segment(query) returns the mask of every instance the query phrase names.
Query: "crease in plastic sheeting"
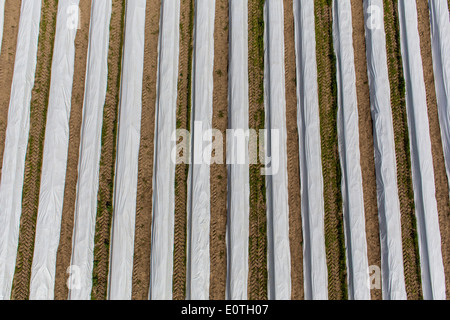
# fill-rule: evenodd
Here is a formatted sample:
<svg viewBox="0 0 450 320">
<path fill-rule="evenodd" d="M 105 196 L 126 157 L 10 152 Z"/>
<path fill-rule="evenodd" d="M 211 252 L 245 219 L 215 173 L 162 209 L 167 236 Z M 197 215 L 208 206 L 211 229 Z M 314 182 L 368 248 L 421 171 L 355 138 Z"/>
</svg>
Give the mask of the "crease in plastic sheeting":
<svg viewBox="0 0 450 320">
<path fill-rule="evenodd" d="M 450 27 L 448 2 L 445 0 L 434 0 L 429 2 L 431 31 L 431 40 L 436 92 L 442 141 L 448 182 L 450 187 L 450 58 L 449 54 L 450 50 Z"/>
<path fill-rule="evenodd" d="M 379 215 L 381 254 L 382 286 L 383 299 L 392 300 L 403 300 L 407 299 L 404 277 L 402 242 L 401 218 L 397 181 L 397 171 L 395 149 L 395 141 L 391 108 L 391 100 L 386 49 L 386 36 L 384 26 L 384 19 L 379 20 L 380 25 L 369 25 L 372 14 L 377 14 L 371 9 L 378 8 L 383 9 L 383 0 L 364 0 L 364 6 L 366 38 L 366 49 L 369 85 L 370 89 L 371 110 L 374 128 L 375 165 L 376 169 L 378 210 Z"/>
<path fill-rule="evenodd" d="M 112 227 L 111 232 L 110 263 L 110 269 L 108 285 L 108 300 L 130 300 L 132 296 L 132 277 L 134 246 L 137 187 L 138 167 L 138 160 L 140 144 L 140 138 L 142 98 L 142 83 L 143 77 L 146 0 L 127 0 L 126 5 L 124 42 L 121 81 L 119 109 L 118 132 L 114 190 Z"/>
<path fill-rule="evenodd" d="M 1 55 L 2 43 L 3 36 L 4 20 L 4 16 L 5 4 L 5 0 L 0 0 L 0 53 Z"/>
<path fill-rule="evenodd" d="M 417 224 L 422 282 L 423 296 L 425 300 L 445 300 L 446 296 L 445 290 L 445 278 L 441 247 L 441 239 L 439 227 L 437 204 L 435 193 L 435 185 L 432 152 L 428 118 L 427 103 L 418 27 L 418 20 L 416 2 L 412 0 L 405 0 L 398 3 L 400 27 L 401 47 L 406 88 L 406 104 L 410 142 L 413 188 L 414 192 Z"/>
<path fill-rule="evenodd" d="M 28 141 L 30 109 L 31 94 L 34 83 L 37 58 L 38 39 L 40 20 L 41 1 L 35 0 L 23 0 L 21 4 L 21 13 L 20 17 L 13 78 L 12 83 L 5 142 L 0 190 L 0 300 L 10 299 L 19 239 L 19 232 L 22 203 L 23 178 L 24 174 L 26 150 Z"/>
<path fill-rule="evenodd" d="M 195 145 L 197 135 L 206 138 L 212 138 L 207 130 L 211 129 L 212 123 L 214 48 L 214 23 L 216 2 L 211 0 L 199 0 L 195 2 L 194 31 L 194 43 L 192 69 L 192 104 L 191 127 L 192 141 L 191 145 L 192 163 L 189 167 L 188 181 L 187 220 L 187 254 L 186 277 L 186 300 L 209 300 L 210 256 L 209 252 L 210 210 L 210 165 L 196 158 L 194 151 L 199 149 L 203 150 L 207 144 Z M 197 120 L 201 122 L 201 126 L 196 125 Z M 201 129 L 200 133 L 195 129 Z"/>
<path fill-rule="evenodd" d="M 31 273 L 30 288 L 30 300 L 53 299 L 54 295 L 54 288 L 57 250 L 59 243 L 67 161 L 69 136 L 69 122 L 71 106 L 71 98 L 74 68 L 76 28 L 69 28 L 67 22 L 69 18 L 68 8 L 73 5 L 78 5 L 79 0 L 61 0 L 58 4 L 58 8 L 51 77 L 48 110 L 43 155 L 42 169 L 34 251 Z"/>
<path fill-rule="evenodd" d="M 248 248 L 249 226 L 249 172 L 248 137 L 245 144 L 245 164 L 237 163 L 238 155 L 241 151 L 233 136 L 227 139 L 227 158 L 229 178 L 228 183 L 228 217 L 226 234 L 227 250 L 227 274 L 226 297 L 230 300 L 246 300 L 248 296 Z M 229 94 L 229 128 L 246 132 L 249 128 L 249 95 L 248 72 L 248 0 L 230 0 L 230 21 Z"/>
<path fill-rule="evenodd" d="M 97 200 L 101 146 L 101 134 L 103 118 L 103 108 L 106 96 L 108 68 L 107 64 L 109 44 L 109 30 L 112 5 L 112 0 L 92 1 L 88 52 L 82 126 L 81 131 L 81 137 L 78 172 L 77 191 L 72 246 L 72 253 L 70 266 L 74 276 L 80 277 L 69 288 L 69 300 L 90 300 L 92 287 L 93 258 L 96 216 L 97 212 Z"/>
<path fill-rule="evenodd" d="M 278 0 L 267 0 L 264 7 L 265 27 L 264 35 L 265 57 L 265 64 L 264 79 L 266 128 L 268 129 L 266 155 L 279 156 L 279 169 L 266 175 L 267 205 L 268 263 L 268 298 L 272 300 L 289 300 L 291 296 L 291 273 L 289 233 L 289 211 L 287 179 L 286 121 L 285 78 L 284 39 L 284 17 L 283 2 Z M 278 146 L 279 153 L 275 155 L 271 152 L 274 146 Z M 276 130 L 278 134 L 272 134 L 272 130 Z"/>
<path fill-rule="evenodd" d="M 297 99 L 298 103 L 297 122 L 298 128 L 302 210 L 304 278 L 305 300 L 328 300 L 328 274 L 326 258 L 325 241 L 323 184 L 320 127 L 317 73 L 314 8 L 314 0 L 294 0 L 294 13 L 297 71 Z"/>
<path fill-rule="evenodd" d="M 163 0 L 161 4 L 160 33 L 158 51 L 157 91 L 155 124 L 155 142 L 153 186 L 152 239 L 150 292 L 148 297 L 152 300 L 171 300 L 173 291 L 173 257 L 174 235 L 175 187 L 175 174 L 176 164 L 171 158 L 172 149 L 176 146 L 171 136 L 176 129 L 177 88 L 179 53 L 179 28 L 180 4 L 178 0 Z"/>
<path fill-rule="evenodd" d="M 360 300 L 370 300 L 369 275 L 365 226 L 362 178 L 360 160 L 358 114 L 357 104 L 356 85 L 352 32 L 351 4 L 349 0 L 333 0 L 333 31 L 337 73 L 338 99 L 338 122 L 339 152 L 341 160 L 342 176 L 342 187 L 345 238 L 347 250 L 347 264 L 349 292 L 349 299 Z"/>
</svg>

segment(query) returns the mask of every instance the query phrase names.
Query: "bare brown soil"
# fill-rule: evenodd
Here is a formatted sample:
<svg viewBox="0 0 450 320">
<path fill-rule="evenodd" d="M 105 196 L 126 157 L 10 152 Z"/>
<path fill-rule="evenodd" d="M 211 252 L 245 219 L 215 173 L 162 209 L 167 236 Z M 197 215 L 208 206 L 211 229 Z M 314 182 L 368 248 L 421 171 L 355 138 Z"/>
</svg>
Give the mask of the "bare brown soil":
<svg viewBox="0 0 450 320">
<path fill-rule="evenodd" d="M 155 112 L 156 98 L 157 67 L 158 59 L 158 44 L 160 20 L 160 12 L 161 0 L 151 0 L 147 1 L 145 34 L 144 69 L 142 100 L 141 135 L 139 157 L 136 215 L 135 242 L 133 268 L 132 297 L 139 300 L 147 300 L 149 296 L 150 271 L 151 233 L 152 203 L 153 185 L 152 187 L 154 152 Z"/>
<path fill-rule="evenodd" d="M 432 147 L 433 163 L 435 180 L 437 207 L 438 205 L 439 222 L 441 234 L 441 241 L 446 283 L 446 291 L 447 299 L 450 299 L 450 208 L 448 182 L 446 175 L 445 162 L 443 152 L 438 113 L 435 87 L 431 45 L 430 20 L 428 6 L 428 2 L 423 0 L 417 0 L 418 20 L 418 25 L 421 44 L 421 50 L 427 98 L 428 114 Z"/>
<path fill-rule="evenodd" d="M 7 0 L 5 3 L 3 35 L 2 47 L 0 57 L 0 180 L 2 170 L 4 147 L 7 124 L 8 112 L 10 99 L 11 87 L 14 69 L 17 40 L 20 15 L 21 2 L 14 0 Z"/>
<path fill-rule="evenodd" d="M 398 4 L 397 0 L 384 0 L 384 12 L 387 50 L 389 77 L 391 92 L 391 103 L 393 119 L 397 168 L 398 188 L 400 204 L 402 231 L 403 256 L 406 290 L 408 299 L 416 300 L 421 298 L 422 294 L 420 272 L 420 262 L 418 248 L 416 226 L 416 222 L 414 210 L 414 197 L 412 184 L 409 139 L 406 113 L 405 90 L 400 43 L 398 12 Z"/>
<path fill-rule="evenodd" d="M 360 144 L 360 158 L 363 183 L 363 189 L 367 246 L 368 259 L 369 265 L 375 265 L 381 268 L 381 258 L 379 228 L 376 183 L 376 177 L 374 159 L 373 124 L 372 122 L 370 104 L 370 94 L 368 82 L 365 35 L 365 26 L 363 6 L 363 1 L 352 0 L 353 41 L 355 61 L 356 81 L 358 105 Z M 382 300 L 382 295 L 381 288 L 371 290 L 371 296 L 372 300 Z"/>
<path fill-rule="evenodd" d="M 102 143 L 99 178 L 98 203 L 96 225 L 94 255 L 93 286 L 91 297 L 94 300 L 104 300 L 107 296 L 107 289 L 109 265 L 109 252 L 112 211 L 114 177 L 116 148 L 116 141 L 118 109 L 120 87 L 121 67 L 123 40 L 125 0 L 117 0 L 112 2 L 112 11 L 110 27 L 110 35 L 108 59 L 108 77 L 106 97 L 103 114 Z"/>
<path fill-rule="evenodd" d="M 76 187 L 78 175 L 78 164 L 80 140 L 80 132 L 82 120 L 86 69 L 90 19 L 91 0 L 80 0 L 79 4 L 81 21 L 75 40 L 75 60 L 73 81 L 71 111 L 69 126 L 69 145 L 63 208 L 60 241 L 57 254 L 56 272 L 55 281 L 55 300 L 66 300 L 68 295 L 68 289 L 66 285 L 68 274 L 65 272 L 70 265 L 72 246 L 72 238 L 74 222 L 74 215 L 76 196 Z"/>
<path fill-rule="evenodd" d="M 177 128 L 189 130 L 190 124 L 191 92 L 191 72 L 192 64 L 194 9 L 194 0 L 181 0 L 180 21 L 179 69 L 177 105 Z M 187 178 L 189 166 L 186 164 L 180 164 L 176 166 L 175 183 L 175 226 L 174 235 L 173 300 L 184 300 L 186 295 L 186 218 L 187 182 Z"/>
<path fill-rule="evenodd" d="M 303 266 L 302 229 L 301 206 L 300 176 L 299 159 L 299 142 L 297 122 L 296 60 L 295 45 L 294 17 L 293 12 L 293 0 L 284 0 L 284 25 L 285 47 L 285 80 L 286 112 L 287 150 L 288 183 L 289 197 L 289 222 L 291 265 L 291 300 L 304 300 Z"/>
<path fill-rule="evenodd" d="M 268 298 L 267 289 L 267 237 L 266 202 L 266 191 L 265 176 L 261 175 L 262 164 L 250 165 L 250 199 L 249 252 L 249 265 L 248 298 L 251 300 L 265 300 Z M 248 36 L 249 46 L 249 127 L 256 130 L 263 129 L 265 125 L 264 96 L 264 0 L 249 0 L 248 3 L 249 38 Z"/>
<path fill-rule="evenodd" d="M 214 164 L 210 166 L 211 200 L 210 259 L 211 263 L 210 268 L 210 300 L 225 300 L 225 295 L 227 268 L 226 243 L 227 201 L 227 167 L 225 163 L 226 155 L 226 130 L 228 126 L 228 60 L 229 22 L 228 18 L 229 14 L 229 0 L 216 0 L 214 43 L 214 80 L 213 103 L 213 115 L 212 128 L 222 131 L 223 139 L 223 153 L 224 164 Z"/>
<path fill-rule="evenodd" d="M 37 64 L 34 87 L 32 91 L 30 122 L 30 129 L 28 147 L 26 156 L 22 206 L 22 213 L 20 225 L 19 242 L 18 253 L 16 263 L 16 269 L 13 282 L 12 300 L 28 300 L 32 261 L 34 250 L 35 231 L 39 197 L 41 169 L 47 112 L 50 82 L 57 9 L 58 0 L 49 0 L 42 3 L 40 30 L 37 58 Z"/>
<path fill-rule="evenodd" d="M 335 57 L 333 46 L 332 25 L 332 10 L 331 1 L 323 0 L 317 0 L 315 4 L 316 35 L 319 95 L 319 107 L 321 128 L 322 160 L 324 187 L 325 231 L 326 252 L 327 256 L 329 300 L 340 300 L 347 299 L 347 280 L 346 263 L 341 191 L 341 173 L 338 149 L 337 118 L 337 91 Z"/>
</svg>

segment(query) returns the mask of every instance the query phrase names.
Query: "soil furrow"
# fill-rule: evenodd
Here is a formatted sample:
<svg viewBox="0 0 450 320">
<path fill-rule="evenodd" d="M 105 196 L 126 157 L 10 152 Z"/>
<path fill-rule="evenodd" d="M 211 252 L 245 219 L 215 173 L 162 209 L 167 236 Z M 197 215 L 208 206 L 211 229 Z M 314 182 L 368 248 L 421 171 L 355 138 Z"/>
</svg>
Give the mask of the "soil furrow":
<svg viewBox="0 0 450 320">
<path fill-rule="evenodd" d="M 141 129 L 138 176 L 137 195 L 135 241 L 133 268 L 132 299 L 147 300 L 149 296 L 150 274 L 151 234 L 153 179 L 154 144 L 156 92 L 158 54 L 158 44 L 160 21 L 160 12 L 161 0 L 152 0 L 147 1 L 146 14 L 144 64 L 142 103 Z"/>
<path fill-rule="evenodd" d="M 337 119 L 337 92 L 335 56 L 333 46 L 332 23 L 332 8 L 331 1 L 321 0 L 315 2 L 316 40 L 317 54 L 320 124 L 322 151 L 322 160 L 324 188 L 325 230 L 325 236 L 328 272 L 329 300 L 336 300 L 347 299 L 347 280 L 345 242 L 343 227 L 343 220 L 341 186 L 341 172 L 338 148 Z"/>
<path fill-rule="evenodd" d="M 426 89 L 428 113 L 432 149 L 437 205 L 438 209 L 441 238 L 441 247 L 443 258 L 446 283 L 446 293 L 447 299 L 450 299 L 450 209 L 448 181 L 446 175 L 445 163 L 440 128 L 435 87 L 432 54 L 431 47 L 430 18 L 429 14 L 428 1 L 417 1 L 418 21 L 418 26 L 420 38 L 422 59 L 424 71 L 424 77 Z"/>
<path fill-rule="evenodd" d="M 14 70 L 17 41 L 21 6 L 21 1 L 11 0 L 7 0 L 5 3 L 3 36 L 0 59 L 0 180 L 1 178 L 4 148 L 6 133 L 8 113 L 13 75 Z"/>
<path fill-rule="evenodd" d="M 71 111 L 69 125 L 69 144 L 63 207 L 60 242 L 58 249 L 55 282 L 55 300 L 66 300 L 68 296 L 68 289 L 66 285 L 68 275 L 66 271 L 70 265 L 72 245 L 72 238 L 74 222 L 74 215 L 76 195 L 76 188 L 78 173 L 78 163 L 80 140 L 80 134 L 84 96 L 85 81 L 90 20 L 90 15 L 91 1 L 87 0 L 80 0 L 79 6 L 80 22 L 75 41 L 75 59 L 71 106 Z"/>
<path fill-rule="evenodd" d="M 291 298 L 294 300 L 304 300 L 303 268 L 302 229 L 301 206 L 300 174 L 299 159 L 299 142 L 297 122 L 296 58 L 295 49 L 295 38 L 294 25 L 293 4 L 293 0 L 284 0 L 284 23 L 285 45 L 285 77 L 286 81 L 285 85 L 286 95 L 286 122 L 288 159 L 287 157 L 289 200 L 289 210 L 290 214 L 289 221 L 291 261 L 291 275 L 292 287 Z"/>
<path fill-rule="evenodd" d="M 360 143 L 360 158 L 363 184 L 364 208 L 366 229 L 367 249 L 369 266 L 373 265 L 381 268 L 381 255 L 379 231 L 379 225 L 376 186 L 376 177 L 374 157 L 373 123 L 372 121 L 370 103 L 370 94 L 368 82 L 365 35 L 365 24 L 363 6 L 363 1 L 356 1 L 351 1 L 352 9 L 353 33 L 353 43 L 355 59 L 356 85 L 357 90 Z M 381 287 L 371 289 L 371 296 L 372 300 L 382 300 Z"/>
<path fill-rule="evenodd" d="M 41 17 L 37 58 L 37 64 L 34 87 L 32 91 L 32 96 L 30 108 L 30 126 L 28 146 L 26 156 L 24 180 L 22 204 L 22 212 L 20 225 L 18 253 L 16 263 L 16 268 L 13 283 L 12 299 L 17 300 L 26 300 L 29 296 L 29 290 L 32 262 L 34 250 L 34 243 L 36 222 L 39 198 L 41 169 L 49 93 L 52 61 L 55 34 L 58 0 L 42 1 Z"/>
<path fill-rule="evenodd" d="M 223 140 L 217 143 L 217 147 L 223 142 L 222 155 L 223 164 L 212 164 L 210 170 L 211 192 L 211 222 L 210 245 L 210 300 L 221 300 L 225 299 L 225 292 L 227 272 L 226 239 L 225 240 L 227 216 L 227 167 L 225 163 L 226 157 L 226 131 L 228 127 L 228 66 L 229 56 L 228 52 L 229 30 L 229 0 L 216 0 L 214 42 L 214 80 L 213 103 L 213 115 L 212 128 L 219 130 L 223 136 Z"/>
<path fill-rule="evenodd" d="M 177 129 L 184 129 L 189 130 L 190 126 L 191 92 L 191 79 L 193 40 L 194 8 L 194 0 L 181 0 L 180 21 L 179 68 L 177 106 Z M 177 164 L 175 176 L 175 224 L 174 235 L 173 300 L 184 300 L 186 295 L 186 243 L 187 201 L 187 180 L 189 164 Z M 189 142 L 184 140 L 183 142 Z"/>
<path fill-rule="evenodd" d="M 391 90 L 391 102 L 393 121 L 397 167 L 398 188 L 399 194 L 401 216 L 402 232 L 403 258 L 406 290 L 408 299 L 418 299 L 422 297 L 420 270 L 420 262 L 417 239 L 416 222 L 414 211 L 414 197 L 412 185 L 410 150 L 406 111 L 405 90 L 400 43 L 400 35 L 398 15 L 398 0 L 384 0 L 384 12 L 389 78 Z"/>
<path fill-rule="evenodd" d="M 112 10 L 110 28 L 110 35 L 108 59 L 108 76 L 106 96 L 103 115 L 102 142 L 100 165 L 98 199 L 94 253 L 93 284 L 91 298 L 94 300 L 103 300 L 107 298 L 107 290 L 109 263 L 109 252 L 110 242 L 113 195 L 113 188 L 114 182 L 118 109 L 119 99 L 122 55 L 124 24 L 125 0 L 117 0 L 112 2 Z"/>
<path fill-rule="evenodd" d="M 249 277 L 248 296 L 250 300 L 264 300 L 268 298 L 267 293 L 267 233 L 266 210 L 266 189 L 265 176 L 261 175 L 262 164 L 250 165 L 250 201 L 249 256 Z M 249 0 L 248 5 L 249 19 L 249 32 L 248 36 L 249 46 L 249 128 L 256 130 L 265 129 L 264 94 L 264 0 Z"/>
</svg>

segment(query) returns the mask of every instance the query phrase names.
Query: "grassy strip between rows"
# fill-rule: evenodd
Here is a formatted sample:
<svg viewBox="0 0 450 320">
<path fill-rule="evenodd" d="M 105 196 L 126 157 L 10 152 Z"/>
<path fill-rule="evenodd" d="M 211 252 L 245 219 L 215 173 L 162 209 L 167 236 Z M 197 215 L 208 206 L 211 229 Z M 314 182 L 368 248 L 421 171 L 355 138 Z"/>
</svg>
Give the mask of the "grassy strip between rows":
<svg viewBox="0 0 450 320">
<path fill-rule="evenodd" d="M 267 264 L 267 232 L 266 209 L 266 187 L 265 176 L 261 175 L 262 164 L 250 165 L 250 217 L 249 256 L 249 299 L 256 300 L 267 299 L 267 283 L 268 279 Z M 264 30 L 265 26 L 264 19 L 264 0 L 249 0 L 249 32 L 248 36 L 249 46 L 249 88 L 250 102 L 249 127 L 258 131 L 265 128 L 264 91 Z"/>
<path fill-rule="evenodd" d="M 410 146 L 408 132 L 406 105 L 406 90 L 402 63 L 400 30 L 398 12 L 398 0 L 384 0 L 385 29 L 386 33 L 386 42 L 388 61 L 389 78 L 391 90 L 391 103 L 392 109 L 394 130 L 397 165 L 397 174 L 402 220 L 402 225 L 403 255 L 405 270 L 405 281 L 408 298 L 421 299 L 422 295 L 420 275 L 420 261 L 416 220 L 414 212 L 414 196 L 412 182 L 411 169 Z"/>
<path fill-rule="evenodd" d="M 178 96 L 177 119 L 176 118 L 177 129 L 185 129 L 190 131 L 192 100 L 191 102 L 192 82 L 193 35 L 194 23 L 194 0 L 181 0 L 180 41 L 180 52 L 184 53 L 187 48 L 187 56 L 180 54 L 180 72 L 178 83 Z M 184 299 L 186 296 L 186 280 L 187 248 L 186 244 L 187 234 L 186 218 L 187 210 L 187 181 L 189 169 L 189 164 L 177 164 L 175 176 L 175 187 L 176 203 L 183 204 L 175 207 L 175 240 L 173 256 L 174 260 L 173 289 L 173 299 Z M 187 12 L 182 9 L 189 8 Z"/>
<path fill-rule="evenodd" d="M 35 79 L 35 84 L 32 93 L 32 98 L 30 106 L 30 132 L 26 157 L 24 182 L 23 186 L 22 215 L 17 260 L 12 291 L 12 298 L 15 300 L 24 300 L 29 298 L 29 291 L 32 261 L 34 252 L 34 240 L 39 202 L 40 182 L 44 144 L 45 134 L 45 126 L 47 119 L 48 103 L 51 78 L 51 71 L 56 24 L 56 20 L 58 0 L 43 1 L 39 34 L 39 41 Z"/>
<path fill-rule="evenodd" d="M 115 168 L 118 112 L 121 79 L 124 29 L 124 20 L 126 1 L 113 1 L 113 9 L 111 18 L 110 35 L 110 44 L 108 62 L 108 66 L 107 97 L 110 98 L 105 101 L 102 131 L 102 150 L 100 164 L 100 186 L 98 192 L 97 219 L 96 225 L 94 255 L 93 278 L 93 286 L 91 296 L 92 300 L 103 300 L 107 298 L 107 280 L 109 268 L 109 254 L 111 223 L 113 212 L 113 199 Z M 120 14 L 119 46 L 118 50 L 113 46 L 118 44 L 114 39 L 116 36 L 113 29 L 113 24 L 117 14 Z M 104 153 L 105 148 L 112 148 L 112 153 L 108 152 Z M 107 183 L 107 188 L 102 188 L 103 183 Z M 112 122 L 112 127 L 107 126 Z M 103 272 L 99 272 L 100 267 Z M 106 252 L 106 259 L 104 255 Z"/>
<path fill-rule="evenodd" d="M 318 75 L 319 106 L 320 112 L 320 124 L 322 151 L 322 160 L 324 183 L 325 227 L 325 239 L 328 269 L 329 298 L 339 300 L 348 299 L 345 243 L 342 208 L 341 181 L 341 169 L 339 159 L 338 147 L 337 114 L 338 107 L 337 98 L 336 59 L 333 46 L 332 12 L 332 0 L 316 0 L 315 6 L 316 40 Z"/>
</svg>

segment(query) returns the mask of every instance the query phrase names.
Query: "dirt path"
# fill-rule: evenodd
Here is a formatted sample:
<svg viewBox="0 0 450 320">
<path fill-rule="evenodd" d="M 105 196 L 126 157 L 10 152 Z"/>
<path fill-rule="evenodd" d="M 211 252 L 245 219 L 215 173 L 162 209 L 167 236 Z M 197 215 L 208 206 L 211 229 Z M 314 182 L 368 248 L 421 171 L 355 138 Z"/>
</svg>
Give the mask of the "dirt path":
<svg viewBox="0 0 450 320">
<path fill-rule="evenodd" d="M 352 0 L 353 42 L 355 61 L 359 124 L 361 168 L 363 181 L 363 187 L 365 218 L 368 259 L 369 266 L 374 265 L 381 268 L 381 259 L 379 227 L 377 200 L 375 163 L 374 162 L 374 150 L 373 127 L 370 105 L 370 94 L 368 82 L 365 36 L 365 27 L 363 1 Z M 371 289 L 371 296 L 372 300 L 382 300 L 381 286 L 380 289 Z"/>
<path fill-rule="evenodd" d="M 23 300 L 28 299 L 32 260 L 34 251 L 34 245 L 35 231 L 39 197 L 41 169 L 47 112 L 50 82 L 57 9 L 58 4 L 57 0 L 44 1 L 42 7 L 38 49 L 37 58 L 37 64 L 34 87 L 32 91 L 30 122 L 30 129 L 28 147 L 26 156 L 21 218 L 20 227 L 18 254 L 16 262 L 16 269 L 13 282 L 12 300 Z"/>
<path fill-rule="evenodd" d="M 248 296 L 250 300 L 264 300 L 268 298 L 267 293 L 267 233 L 266 210 L 266 191 L 265 176 L 262 176 L 260 171 L 263 166 L 260 164 L 255 165 L 250 165 L 250 201 L 249 256 L 249 275 Z M 249 45 L 249 128 L 256 130 L 265 129 L 264 96 L 264 0 L 248 0 L 249 24 L 249 33 L 248 37 Z"/>
<path fill-rule="evenodd" d="M 2 169 L 4 148 L 6 132 L 8 113 L 10 99 L 11 87 L 14 69 L 17 40 L 20 15 L 21 2 L 16 0 L 7 0 L 5 3 L 3 36 L 2 49 L 0 57 L 0 180 Z"/>
<path fill-rule="evenodd" d="M 288 174 L 289 208 L 290 213 L 289 222 L 291 262 L 291 298 L 294 300 L 304 300 L 303 266 L 302 229 L 301 206 L 300 176 L 299 159 L 299 148 L 297 120 L 297 103 L 296 70 L 295 35 L 294 27 L 293 0 L 284 0 L 284 25 L 285 47 L 285 73 L 286 117 L 287 143 L 287 162 Z"/>
<path fill-rule="evenodd" d="M 107 296 L 107 288 L 109 264 L 109 251 L 113 193 L 115 163 L 116 147 L 116 139 L 120 82 L 123 40 L 125 0 L 116 0 L 112 2 L 112 11 L 110 27 L 110 35 L 108 59 L 108 77 L 106 97 L 103 116 L 102 139 L 102 145 L 100 165 L 97 216 L 96 225 L 94 255 L 93 286 L 91 297 L 94 300 L 104 300 Z"/>
<path fill-rule="evenodd" d="M 210 300 L 225 300 L 225 295 L 227 268 L 226 243 L 227 201 L 227 167 L 225 163 L 226 155 L 226 130 L 228 127 L 228 69 L 229 13 L 229 0 L 216 0 L 216 6 L 215 18 L 214 47 L 215 52 L 214 59 L 214 80 L 213 103 L 213 115 L 212 128 L 220 130 L 223 136 L 223 153 L 224 164 L 215 164 L 210 166 L 211 198 L 210 260 Z"/>
<path fill-rule="evenodd" d="M 70 120 L 69 123 L 69 144 L 63 209 L 61 227 L 60 243 L 58 248 L 57 257 L 55 281 L 55 300 L 66 300 L 68 296 L 68 289 L 66 284 L 68 275 L 66 271 L 70 265 L 72 246 L 72 239 L 74 220 L 74 215 L 76 196 L 76 187 L 78 175 L 78 164 L 80 140 L 80 133 L 82 118 L 86 69 L 90 19 L 91 0 L 80 0 L 79 6 L 80 10 L 80 29 L 78 29 L 75 41 L 75 59 Z"/>
<path fill-rule="evenodd" d="M 400 36 L 398 16 L 398 4 L 397 0 L 384 0 L 384 11 L 389 77 L 391 92 L 391 100 L 395 143 L 395 147 L 397 166 L 398 188 L 400 204 L 402 231 L 403 256 L 406 290 L 408 299 L 418 299 L 422 297 L 420 270 L 420 262 L 417 239 L 416 226 L 416 221 L 414 211 L 414 196 L 412 186 L 410 151 L 406 111 L 405 90 L 400 43 Z"/>
<path fill-rule="evenodd" d="M 179 67 L 177 113 L 177 128 L 189 130 L 190 124 L 191 94 L 191 76 L 192 62 L 193 40 L 194 8 L 194 0 L 181 0 L 180 23 Z M 174 232 L 173 297 L 174 300 L 184 300 L 186 293 L 186 221 L 187 179 L 189 166 L 185 164 L 180 164 L 176 166 L 175 182 L 175 228 Z"/>
<path fill-rule="evenodd" d="M 446 281 L 446 291 L 447 299 L 450 299 L 450 208 L 448 182 L 446 175 L 445 162 L 443 152 L 438 113 L 434 77 L 431 45 L 430 20 L 428 6 L 428 2 L 423 0 L 417 1 L 418 19 L 418 24 L 421 46 L 422 59 L 427 98 L 428 114 L 430 129 L 436 192 L 436 197 L 438 209 L 441 238 L 442 251 Z"/>
<path fill-rule="evenodd" d="M 327 256 L 329 297 L 330 300 L 338 300 L 347 299 L 347 287 L 345 245 L 343 226 L 343 220 L 341 190 L 341 173 L 338 149 L 337 118 L 337 91 L 335 57 L 333 46 L 331 1 L 323 0 L 316 0 L 315 5 L 316 37 L 317 53 L 320 123 L 321 127 L 322 160 L 324 185 L 325 231 L 326 252 Z"/>
<path fill-rule="evenodd" d="M 158 53 L 158 44 L 160 20 L 160 12 L 161 0 L 152 0 L 147 1 L 146 14 L 143 88 L 142 101 L 141 133 L 138 176 L 137 195 L 135 241 L 133 268 L 132 297 L 139 300 L 147 300 L 149 295 L 150 275 L 151 228 L 152 208 L 154 147 L 155 114 Z"/>
</svg>

